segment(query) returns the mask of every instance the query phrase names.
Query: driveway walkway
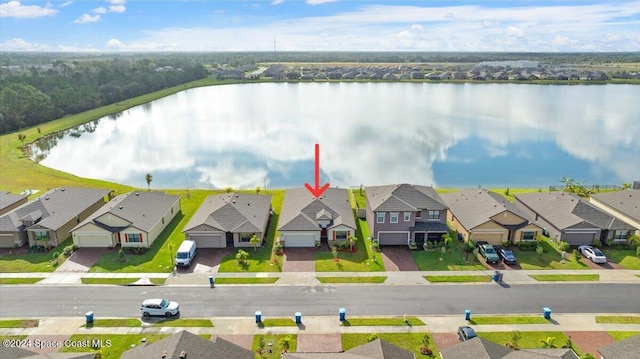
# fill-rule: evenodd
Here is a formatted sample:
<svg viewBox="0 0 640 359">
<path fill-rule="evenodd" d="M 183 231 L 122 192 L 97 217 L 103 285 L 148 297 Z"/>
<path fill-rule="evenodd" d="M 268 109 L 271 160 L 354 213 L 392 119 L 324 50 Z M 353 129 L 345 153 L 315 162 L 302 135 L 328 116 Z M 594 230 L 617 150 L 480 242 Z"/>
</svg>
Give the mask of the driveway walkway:
<svg viewBox="0 0 640 359">
<path fill-rule="evenodd" d="M 282 269 L 283 272 L 315 272 L 315 264 L 314 257 L 315 249 L 311 248 L 286 248 L 284 256 L 284 261 Z"/>
<path fill-rule="evenodd" d="M 600 331 L 566 331 L 565 334 L 572 340 L 573 344 L 582 350 L 583 352 L 592 354 L 595 357 L 599 357 L 599 352 L 598 354 L 597 349 L 607 345 L 615 343 L 615 339 L 606 332 Z"/>
<path fill-rule="evenodd" d="M 116 249 L 98 248 L 79 248 L 64 262 L 54 271 L 57 272 L 74 272 L 85 273 L 89 271 L 89 270 L 103 254 L 110 253 L 115 253 Z"/>
<path fill-rule="evenodd" d="M 412 255 L 410 251 L 406 247 L 402 246 L 403 247 L 383 247 L 381 253 L 383 262 L 387 271 L 418 271 L 418 267 L 416 265 Z"/>
</svg>

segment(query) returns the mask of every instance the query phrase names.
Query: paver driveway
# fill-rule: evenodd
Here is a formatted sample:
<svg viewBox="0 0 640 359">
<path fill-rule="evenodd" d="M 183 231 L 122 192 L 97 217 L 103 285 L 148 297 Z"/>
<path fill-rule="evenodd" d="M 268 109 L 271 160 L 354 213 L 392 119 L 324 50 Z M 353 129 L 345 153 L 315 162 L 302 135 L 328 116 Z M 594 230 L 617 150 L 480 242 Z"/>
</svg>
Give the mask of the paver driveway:
<svg viewBox="0 0 640 359">
<path fill-rule="evenodd" d="M 381 251 L 383 262 L 387 271 L 418 271 L 418 268 L 409 249 L 405 247 L 383 247 Z"/>
</svg>

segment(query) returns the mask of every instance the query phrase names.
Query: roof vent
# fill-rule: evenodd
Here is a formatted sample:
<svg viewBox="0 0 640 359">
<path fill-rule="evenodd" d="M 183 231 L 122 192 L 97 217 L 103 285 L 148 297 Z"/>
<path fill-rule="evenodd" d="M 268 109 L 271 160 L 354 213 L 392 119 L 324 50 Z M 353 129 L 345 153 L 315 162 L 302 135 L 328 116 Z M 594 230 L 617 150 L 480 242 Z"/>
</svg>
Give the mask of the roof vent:
<svg viewBox="0 0 640 359">
<path fill-rule="evenodd" d="M 234 200 L 231 202 L 234 204 L 237 202 Z"/>
<path fill-rule="evenodd" d="M 238 198 L 239 196 L 239 194 L 235 194 L 235 197 Z"/>
<path fill-rule="evenodd" d="M 120 204 L 119 209 L 123 209 L 123 206 L 121 205 Z"/>
<path fill-rule="evenodd" d="M 180 359 L 184 359 L 187 358 L 187 354 L 186 351 L 181 351 L 179 357 Z"/>
<path fill-rule="evenodd" d="M 167 357 L 168 356 L 168 352 L 166 349 L 162 354 L 161 358 L 163 359 Z"/>
<path fill-rule="evenodd" d="M 46 195 L 45 200 L 49 200 L 50 198 L 51 197 L 47 196 Z"/>
<path fill-rule="evenodd" d="M 140 196 L 138 195 L 141 193 L 137 192 L 135 194 L 136 196 Z"/>
<path fill-rule="evenodd" d="M 62 186 L 61 191 L 65 191 L 65 188 L 63 187 Z"/>
</svg>

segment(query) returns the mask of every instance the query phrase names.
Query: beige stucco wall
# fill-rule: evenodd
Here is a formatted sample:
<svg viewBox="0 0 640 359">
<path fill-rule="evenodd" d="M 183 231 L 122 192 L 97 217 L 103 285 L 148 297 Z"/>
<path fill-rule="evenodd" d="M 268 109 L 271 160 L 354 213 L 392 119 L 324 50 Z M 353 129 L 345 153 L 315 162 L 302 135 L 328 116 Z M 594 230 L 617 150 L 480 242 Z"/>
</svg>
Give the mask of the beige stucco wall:
<svg viewBox="0 0 640 359">
<path fill-rule="evenodd" d="M 503 225 L 517 225 L 527 221 L 526 219 L 519 216 L 509 211 L 503 211 L 503 212 L 491 217 L 492 220 Z"/>
</svg>

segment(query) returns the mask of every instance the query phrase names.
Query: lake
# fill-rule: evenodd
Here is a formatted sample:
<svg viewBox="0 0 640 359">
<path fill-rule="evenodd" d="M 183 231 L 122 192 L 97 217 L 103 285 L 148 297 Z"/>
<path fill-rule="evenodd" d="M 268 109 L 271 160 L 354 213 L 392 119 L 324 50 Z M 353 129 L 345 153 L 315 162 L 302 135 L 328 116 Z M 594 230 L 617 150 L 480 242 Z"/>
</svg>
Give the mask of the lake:
<svg viewBox="0 0 640 359">
<path fill-rule="evenodd" d="M 152 188 L 253 188 L 267 184 L 268 188 L 300 187 L 306 182 L 313 184 L 314 144 L 320 144 L 321 181 L 339 187 L 398 183 L 402 182 L 447 187 L 545 187 L 557 184 L 564 175 L 589 184 L 619 184 L 640 179 L 640 85 L 565 85 L 410 83 L 261 83 L 214 86 L 187 90 L 64 132 L 32 146 L 32 155 L 43 165 L 80 176 L 117 182 L 137 187 L 146 187 L 145 173 L 153 174 Z"/>
</svg>

